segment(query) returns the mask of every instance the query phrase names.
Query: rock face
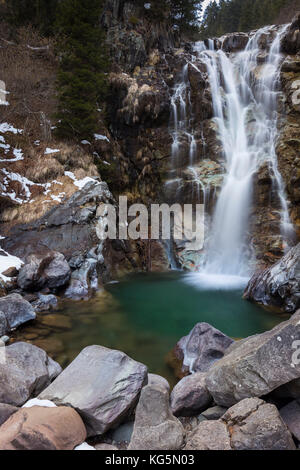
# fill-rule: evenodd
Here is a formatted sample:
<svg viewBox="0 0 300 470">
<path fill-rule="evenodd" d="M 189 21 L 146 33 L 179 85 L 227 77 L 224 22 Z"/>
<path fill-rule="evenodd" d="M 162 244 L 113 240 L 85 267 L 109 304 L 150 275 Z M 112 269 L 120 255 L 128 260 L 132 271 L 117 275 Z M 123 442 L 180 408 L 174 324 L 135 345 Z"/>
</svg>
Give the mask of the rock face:
<svg viewBox="0 0 300 470">
<path fill-rule="evenodd" d="M 4 335 L 27 321 L 34 320 L 36 317 L 35 311 L 31 305 L 27 300 L 23 299 L 21 295 L 17 294 L 11 294 L 0 298 L 0 335 Z"/>
<path fill-rule="evenodd" d="M 18 277 L 18 284 L 21 289 L 33 291 L 44 288 L 57 289 L 67 284 L 71 275 L 71 270 L 63 254 L 50 250 L 45 250 L 45 252 L 40 254 L 32 254 L 28 256 L 25 263 L 20 270 Z"/>
<path fill-rule="evenodd" d="M 72 450 L 86 439 L 86 431 L 82 420 L 76 411 L 69 407 L 58 407 L 52 408 L 35 406 L 30 408 L 23 408 L 12 415 L 0 428 L 0 448 L 3 450 Z"/>
<path fill-rule="evenodd" d="M 197 323 L 188 335 L 180 339 L 180 340 L 175 347 L 174 352 L 176 359 L 182 363 L 182 373 L 201 372 L 207 371 L 213 363 L 222 358 L 226 350 L 233 342 L 233 340 L 207 323 Z"/>
<path fill-rule="evenodd" d="M 23 405 L 29 398 L 37 396 L 41 391 L 47 387 L 50 383 L 61 371 L 61 367 L 47 355 L 45 351 L 35 346 L 28 343 L 19 342 L 6 347 L 4 353 L 4 360 L 0 362 L 0 402 L 12 405 L 19 406 Z"/>
<path fill-rule="evenodd" d="M 291 434 L 282 420 L 276 407 L 272 404 L 268 404 L 261 400 L 256 398 L 251 398 L 243 400 L 228 410 L 222 418 L 230 432 L 231 446 L 234 450 L 294 450 L 295 446 Z"/>
<path fill-rule="evenodd" d="M 178 450 L 183 446 L 184 438 L 184 430 L 182 424 L 172 414 L 169 405 L 169 395 L 167 391 L 156 385 L 148 385 L 142 389 L 140 399 L 137 407 L 133 433 L 128 450 Z"/>
<path fill-rule="evenodd" d="M 271 330 L 236 343 L 222 359 L 212 366 L 207 373 L 206 384 L 209 391 L 217 404 L 224 406 L 230 406 L 247 397 L 260 397 L 266 395 L 280 386 L 300 377 L 300 366 L 296 349 L 297 342 L 300 338 L 300 310 L 288 320 L 278 325 Z"/>
<path fill-rule="evenodd" d="M 208 408 L 212 400 L 212 398 L 206 387 L 206 374 L 204 373 L 198 372 L 183 378 L 174 388 L 171 394 L 171 410 L 175 416 L 193 416 Z"/>
<path fill-rule="evenodd" d="M 249 282 L 244 294 L 244 298 L 251 300 L 263 305 L 276 307 L 286 312 L 291 313 L 295 312 L 300 306 L 300 243 L 294 247 L 279 261 L 274 265 L 261 272 L 255 274 Z"/>
<path fill-rule="evenodd" d="M 86 425 L 89 435 L 96 435 L 103 434 L 109 429 L 121 423 L 129 414 L 137 403 L 139 394 L 147 379 L 147 367 L 135 361 L 122 352 L 99 346 L 89 346 L 83 350 L 52 384 L 39 395 L 39 399 L 47 399 L 59 405 L 69 405 L 76 409 L 80 414 Z"/>
</svg>

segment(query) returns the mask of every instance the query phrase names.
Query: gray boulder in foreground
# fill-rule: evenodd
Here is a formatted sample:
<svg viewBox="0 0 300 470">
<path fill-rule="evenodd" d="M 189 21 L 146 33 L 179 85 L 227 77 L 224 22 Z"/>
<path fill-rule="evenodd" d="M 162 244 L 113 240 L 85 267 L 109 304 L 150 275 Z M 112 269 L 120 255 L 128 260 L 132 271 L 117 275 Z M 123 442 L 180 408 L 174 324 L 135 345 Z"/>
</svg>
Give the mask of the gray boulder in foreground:
<svg viewBox="0 0 300 470">
<path fill-rule="evenodd" d="M 4 403 L 16 406 L 22 406 L 29 398 L 36 397 L 41 391 L 47 387 L 50 383 L 61 371 L 61 367 L 47 355 L 45 351 L 31 344 L 23 342 L 18 342 L 6 347 L 0 348 L 0 403 Z"/>
<path fill-rule="evenodd" d="M 183 446 L 184 440 L 184 428 L 177 418 L 172 415 L 169 404 L 169 394 L 167 390 L 158 385 L 148 385 L 142 389 L 139 402 L 137 407 L 133 432 L 130 444 L 127 450 L 178 450 Z"/>
<path fill-rule="evenodd" d="M 187 435 L 185 450 L 295 450 L 296 448 L 291 434 L 286 425 L 281 418 L 277 409 L 274 405 L 269 404 L 258 398 L 249 398 L 241 401 L 232 407 L 225 413 L 221 419 L 213 421 L 203 421 Z"/>
<path fill-rule="evenodd" d="M 0 335 L 2 336 L 16 328 L 27 321 L 34 320 L 36 316 L 35 312 L 31 304 L 20 295 L 15 293 L 0 298 Z"/>
<path fill-rule="evenodd" d="M 260 272 L 254 274 L 250 280 L 243 295 L 245 299 L 267 306 L 271 306 L 282 310 L 289 313 L 295 312 L 300 306 L 300 243 L 294 247 L 282 258 L 272 266 Z"/>
<path fill-rule="evenodd" d="M 205 379 L 207 378 L 205 373 L 198 372 L 185 377 L 178 382 L 172 391 L 170 399 L 172 412 L 176 416 L 194 416 L 209 407 L 213 399 L 207 389 Z"/>
<path fill-rule="evenodd" d="M 300 406 L 299 402 L 295 400 L 286 405 L 282 408 L 280 409 L 280 413 L 281 417 L 287 426 L 290 431 L 299 442 L 300 440 Z"/>
<path fill-rule="evenodd" d="M 122 352 L 95 345 L 84 348 L 75 359 L 58 377 L 53 383 L 40 394 L 38 398 L 50 400 L 58 405 L 69 405 L 77 410 L 85 423 L 89 435 L 102 435 L 109 429 L 121 423 L 135 407 L 141 390 L 147 381 L 147 367 L 135 361 Z"/>
<path fill-rule="evenodd" d="M 226 355 L 211 367 L 207 373 L 206 384 L 217 405 L 230 406 L 248 397 L 261 397 L 276 389 L 282 385 L 300 377 L 300 365 L 298 349 L 299 351 L 300 331 L 300 310 L 288 320 L 278 325 L 273 329 L 262 334 L 256 335 L 240 342 L 236 343 Z"/>
</svg>

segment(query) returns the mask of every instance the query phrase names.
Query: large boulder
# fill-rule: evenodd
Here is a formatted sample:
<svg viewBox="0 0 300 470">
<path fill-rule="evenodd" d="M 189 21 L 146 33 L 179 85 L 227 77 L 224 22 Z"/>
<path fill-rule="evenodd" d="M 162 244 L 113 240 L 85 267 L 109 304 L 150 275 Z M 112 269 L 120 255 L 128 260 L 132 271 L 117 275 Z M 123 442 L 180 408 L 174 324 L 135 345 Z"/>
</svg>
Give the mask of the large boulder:
<svg viewBox="0 0 300 470">
<path fill-rule="evenodd" d="M 257 398 L 252 398 L 243 400 L 231 408 L 223 415 L 221 419 L 214 421 L 203 421 L 187 435 L 187 442 L 184 450 L 295 450 L 295 445 L 291 434 L 287 427 L 281 418 L 276 407 Z"/>
<path fill-rule="evenodd" d="M 248 34 L 241 32 L 237 32 L 235 33 L 231 33 L 226 35 L 222 38 L 222 49 L 226 52 L 230 52 L 230 53 L 239 51 L 244 50 L 249 40 L 249 34 Z"/>
<path fill-rule="evenodd" d="M 26 322 L 35 319 L 36 315 L 34 310 L 30 303 L 20 295 L 15 293 L 0 298 L 0 335 L 2 336 Z"/>
<path fill-rule="evenodd" d="M 291 313 L 295 312 L 300 306 L 300 243 L 288 252 L 285 256 L 272 266 L 262 271 L 255 274 L 250 280 L 244 294 L 244 298 L 266 306 L 276 307 L 286 312 Z"/>
<path fill-rule="evenodd" d="M 137 407 L 133 433 L 128 450 L 178 450 L 183 446 L 184 440 L 184 429 L 181 423 L 172 414 L 169 404 L 169 395 L 167 390 L 163 389 L 158 385 L 148 385 L 142 389 L 140 399 Z"/>
<path fill-rule="evenodd" d="M 172 391 L 170 399 L 172 412 L 176 416 L 191 416 L 196 415 L 207 409 L 211 403 L 212 398 L 206 387 L 206 374 L 199 372 L 188 376 L 179 381 Z"/>
<path fill-rule="evenodd" d="M 213 365 L 207 373 L 206 384 L 208 389 L 217 404 L 224 406 L 230 406 L 245 398 L 264 396 L 282 385 L 300 377 L 300 363 L 298 359 L 297 348 L 300 337 L 300 310 L 288 320 L 278 325 L 273 329 L 262 334 L 259 334 L 236 343 L 224 357 Z"/>
<path fill-rule="evenodd" d="M 61 367 L 47 355 L 45 351 L 33 345 L 23 342 L 18 342 L 4 348 L 4 360 L 0 360 L 0 403 L 4 403 L 16 406 L 21 406 L 31 397 L 37 396 L 43 389 L 47 387 L 50 383 L 61 371 Z"/>
<path fill-rule="evenodd" d="M 72 450 L 86 439 L 86 430 L 83 422 L 78 413 L 70 407 L 54 407 L 52 408 L 46 407 L 35 406 L 30 408 L 22 408 L 11 416 L 0 428 L 0 448 L 3 450 Z"/>
<path fill-rule="evenodd" d="M 35 291 L 46 287 L 50 289 L 56 289 L 62 287 L 68 283 L 71 275 L 71 270 L 63 254 L 50 250 L 45 250 L 45 252 L 38 254 L 32 254 L 27 257 L 26 262 L 20 269 L 18 277 L 18 284 L 21 289 Z"/>
<path fill-rule="evenodd" d="M 233 450 L 294 450 L 295 446 L 291 434 L 282 420 L 276 407 L 257 398 L 252 398 L 243 400 L 228 410 L 222 418 L 230 432 L 231 446 Z"/>
<path fill-rule="evenodd" d="M 195 325 L 195 326 L 188 335 L 180 339 L 173 351 L 173 354 L 178 362 L 180 363 L 182 375 L 195 372 L 206 372 L 212 365 L 212 364 L 223 357 L 226 350 L 233 342 L 233 340 L 209 324 L 203 322 Z"/>
<path fill-rule="evenodd" d="M 130 413 L 137 403 L 140 391 L 147 381 L 147 367 L 135 361 L 122 352 L 95 345 L 86 347 L 75 359 L 58 377 L 53 383 L 40 394 L 39 398 L 49 400 L 58 405 L 69 405 L 76 409 L 82 417 L 86 425 L 89 435 L 97 435 L 104 434 L 107 430 L 120 424 Z"/>
</svg>

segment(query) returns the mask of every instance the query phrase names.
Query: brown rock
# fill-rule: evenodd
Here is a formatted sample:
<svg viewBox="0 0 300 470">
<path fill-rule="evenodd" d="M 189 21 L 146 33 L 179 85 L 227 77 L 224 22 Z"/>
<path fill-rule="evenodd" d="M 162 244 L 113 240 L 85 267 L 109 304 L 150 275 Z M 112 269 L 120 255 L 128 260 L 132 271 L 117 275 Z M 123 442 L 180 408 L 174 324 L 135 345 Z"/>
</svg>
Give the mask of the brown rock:
<svg viewBox="0 0 300 470">
<path fill-rule="evenodd" d="M 202 421 L 197 427 L 191 434 L 187 436 L 187 443 L 184 450 L 231 450 L 230 440 L 230 436 L 225 423 L 218 421 Z"/>
<path fill-rule="evenodd" d="M 76 411 L 69 407 L 58 407 L 52 408 L 35 406 L 30 408 L 24 408 L 13 414 L 0 428 L 0 449 L 5 450 L 72 450 L 86 439 L 86 429 L 80 417 Z"/>
</svg>

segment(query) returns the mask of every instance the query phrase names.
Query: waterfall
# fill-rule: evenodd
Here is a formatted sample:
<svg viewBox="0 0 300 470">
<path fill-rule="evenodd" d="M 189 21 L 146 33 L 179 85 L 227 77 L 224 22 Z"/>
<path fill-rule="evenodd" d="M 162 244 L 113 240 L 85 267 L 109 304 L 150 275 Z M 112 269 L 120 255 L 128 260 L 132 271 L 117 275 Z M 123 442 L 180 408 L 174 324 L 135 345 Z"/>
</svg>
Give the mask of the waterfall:
<svg viewBox="0 0 300 470">
<path fill-rule="evenodd" d="M 218 126 L 219 137 L 222 143 L 224 157 L 226 165 L 226 175 L 216 204 L 211 226 L 211 232 L 206 249 L 203 272 L 207 274 L 242 276 L 249 276 L 249 266 L 252 252 L 249 246 L 249 222 L 252 203 L 253 177 L 262 164 L 268 164 L 280 202 L 281 210 L 281 232 L 283 237 L 287 239 L 288 232 L 292 231 L 283 181 L 278 168 L 276 152 L 277 128 L 277 109 L 280 68 L 282 57 L 280 53 L 280 41 L 286 27 L 277 30 L 265 28 L 260 29 L 249 39 L 247 47 L 242 52 L 229 56 L 221 49 L 215 50 L 213 41 L 209 41 L 208 47 L 204 51 L 203 43 L 197 43 L 195 47 L 199 60 L 205 63 L 212 95 L 214 118 Z M 259 47 L 259 41 L 267 31 L 275 35 L 267 57 L 261 57 L 263 52 Z"/>
</svg>

